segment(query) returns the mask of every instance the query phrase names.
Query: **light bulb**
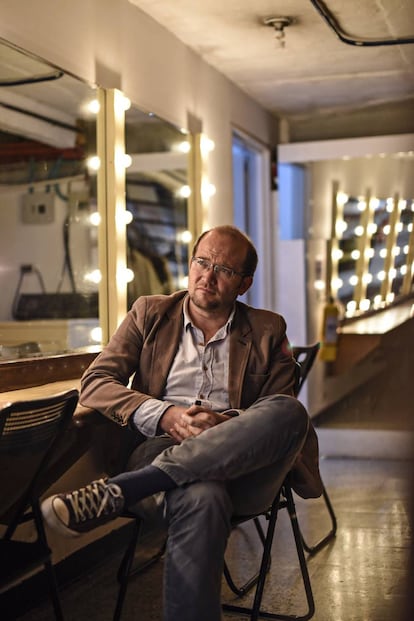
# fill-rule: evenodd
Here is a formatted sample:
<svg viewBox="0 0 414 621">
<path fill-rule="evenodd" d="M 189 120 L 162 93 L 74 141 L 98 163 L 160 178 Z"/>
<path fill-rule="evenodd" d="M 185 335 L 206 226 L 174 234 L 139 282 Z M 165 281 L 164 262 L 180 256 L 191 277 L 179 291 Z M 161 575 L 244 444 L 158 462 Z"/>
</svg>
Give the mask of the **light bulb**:
<svg viewBox="0 0 414 621">
<path fill-rule="evenodd" d="M 95 171 L 99 170 L 100 166 L 100 160 L 99 156 L 95 155 L 88 158 L 86 164 L 87 162 L 87 166 L 90 170 Z"/>
</svg>

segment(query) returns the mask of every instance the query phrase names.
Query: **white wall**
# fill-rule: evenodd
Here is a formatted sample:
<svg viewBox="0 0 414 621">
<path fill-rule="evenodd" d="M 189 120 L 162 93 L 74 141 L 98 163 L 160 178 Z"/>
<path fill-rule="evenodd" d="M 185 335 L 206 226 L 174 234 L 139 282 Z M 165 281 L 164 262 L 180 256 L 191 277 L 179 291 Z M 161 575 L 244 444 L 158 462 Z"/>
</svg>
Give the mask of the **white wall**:
<svg viewBox="0 0 414 621">
<path fill-rule="evenodd" d="M 277 126 L 275 119 L 166 30 L 126 0 L 35 0 L 2 0 L 0 7 L 0 37 L 26 50 L 91 83 L 110 88 L 120 88 L 136 105 L 154 113 L 181 127 L 187 128 L 189 114 L 201 121 L 202 129 L 217 145 L 209 161 L 209 177 L 218 190 L 210 202 L 208 226 L 232 221 L 231 129 L 233 124 L 266 144 L 273 143 Z"/>
</svg>

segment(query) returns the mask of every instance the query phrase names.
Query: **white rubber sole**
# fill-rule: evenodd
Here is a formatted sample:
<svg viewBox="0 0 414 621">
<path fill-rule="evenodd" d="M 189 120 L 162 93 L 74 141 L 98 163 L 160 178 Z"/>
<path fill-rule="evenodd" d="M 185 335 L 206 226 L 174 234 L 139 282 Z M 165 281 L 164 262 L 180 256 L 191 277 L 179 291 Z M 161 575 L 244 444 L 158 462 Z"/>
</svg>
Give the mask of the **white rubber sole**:
<svg viewBox="0 0 414 621">
<path fill-rule="evenodd" d="M 66 537 L 79 537 L 82 533 L 70 529 L 62 522 L 57 514 L 53 505 L 53 502 L 57 495 L 53 495 L 44 500 L 41 505 L 41 511 L 45 521 L 48 526 L 54 531 Z"/>
</svg>

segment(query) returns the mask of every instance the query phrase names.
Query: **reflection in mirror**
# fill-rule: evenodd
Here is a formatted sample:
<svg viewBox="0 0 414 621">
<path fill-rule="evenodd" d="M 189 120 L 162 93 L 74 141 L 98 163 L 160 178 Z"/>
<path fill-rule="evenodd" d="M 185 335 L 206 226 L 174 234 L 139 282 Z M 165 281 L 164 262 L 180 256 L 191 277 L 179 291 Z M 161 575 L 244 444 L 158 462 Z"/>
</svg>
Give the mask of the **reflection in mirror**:
<svg viewBox="0 0 414 621">
<path fill-rule="evenodd" d="M 0 361 L 71 351 L 93 346 L 100 342 L 98 312 L 98 273 L 96 176 L 88 170 L 88 158 L 96 153 L 96 109 L 88 107 L 96 98 L 92 87 L 0 41 L 0 276 L 2 294 L 0 298 Z"/>
<path fill-rule="evenodd" d="M 128 266 L 135 276 L 128 286 L 128 308 L 139 295 L 161 293 L 169 293 L 187 286 L 188 272 L 188 251 L 191 235 L 188 230 L 187 200 L 190 193 L 188 182 L 188 156 L 190 144 L 182 131 L 151 114 L 147 114 L 132 106 L 126 113 L 126 123 L 125 132 L 126 152 L 131 158 L 131 164 L 126 171 L 126 206 L 131 215 L 131 221 L 127 228 Z"/>
<path fill-rule="evenodd" d="M 346 316 L 351 317 L 356 313 L 379 309 L 391 303 L 399 296 L 409 293 L 410 285 L 406 278 L 407 274 L 410 281 L 413 270 L 410 248 L 413 237 L 414 211 L 414 201 L 407 199 L 400 200 L 398 196 L 385 198 L 368 197 L 355 197 L 342 194 L 343 210 L 336 227 L 338 239 L 338 249 L 336 256 L 338 264 L 337 296 L 345 310 Z"/>
</svg>

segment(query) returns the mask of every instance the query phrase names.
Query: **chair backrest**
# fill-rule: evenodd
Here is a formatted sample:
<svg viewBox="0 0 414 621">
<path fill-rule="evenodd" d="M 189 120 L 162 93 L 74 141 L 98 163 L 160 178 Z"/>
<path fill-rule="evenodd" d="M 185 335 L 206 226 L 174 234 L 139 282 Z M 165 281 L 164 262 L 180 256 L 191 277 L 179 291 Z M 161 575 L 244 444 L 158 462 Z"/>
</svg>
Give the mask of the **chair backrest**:
<svg viewBox="0 0 414 621">
<path fill-rule="evenodd" d="M 312 367 L 320 348 L 320 343 L 318 342 L 314 344 L 306 346 L 292 346 L 292 354 L 298 364 L 296 389 L 295 392 L 297 397 Z"/>
<path fill-rule="evenodd" d="M 68 425 L 77 406 L 79 395 L 78 390 L 73 389 L 52 396 L 28 401 L 17 401 L 6 405 L 0 409 L 0 522 L 7 523 L 12 530 L 16 527 L 22 514 L 32 502 L 32 498 L 46 490 L 41 489 L 41 478 L 51 460 L 54 448 L 61 434 Z"/>
</svg>

